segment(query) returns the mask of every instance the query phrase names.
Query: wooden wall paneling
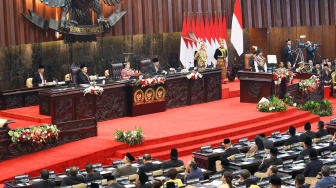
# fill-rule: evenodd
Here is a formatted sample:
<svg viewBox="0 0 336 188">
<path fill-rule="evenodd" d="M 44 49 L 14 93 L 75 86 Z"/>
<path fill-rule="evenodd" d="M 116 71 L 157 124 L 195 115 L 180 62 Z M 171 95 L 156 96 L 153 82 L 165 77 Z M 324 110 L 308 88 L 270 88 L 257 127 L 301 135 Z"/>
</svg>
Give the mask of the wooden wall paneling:
<svg viewBox="0 0 336 188">
<path fill-rule="evenodd" d="M 271 27 L 272 25 L 272 20 L 270 15 L 272 14 L 271 9 L 271 3 L 270 1 L 272 0 L 263 0 L 262 3 L 263 17 L 262 15 L 263 23 L 263 27 Z"/>
<path fill-rule="evenodd" d="M 301 0 L 300 5 L 301 3 L 301 17 L 302 25 L 309 26 L 311 25 L 310 17 L 311 13 L 310 15 L 309 1 L 305 0 Z"/>
<path fill-rule="evenodd" d="M 330 0 L 330 7 L 329 5 L 330 11 L 329 9 L 330 17 L 330 25 L 336 25 L 336 10 L 335 12 L 336 8 L 336 0 Z"/>
<path fill-rule="evenodd" d="M 300 40 L 302 43 L 306 43 L 309 40 L 310 36 L 310 30 L 308 26 L 300 26 L 298 27 L 297 28 L 297 32 L 295 40 L 296 39 L 300 39 Z M 304 60 L 306 63 L 306 49 L 302 49 Z M 307 38 L 302 38 L 301 40 L 300 36 L 301 35 L 305 35 L 306 37 Z M 292 41 L 292 44 L 294 44 L 296 48 L 296 42 L 297 41 Z"/>
<path fill-rule="evenodd" d="M 292 0 L 291 2 L 292 12 L 291 10 L 292 25 L 297 26 L 301 26 L 301 16 L 300 12 L 302 11 L 302 8 L 300 8 L 300 0 Z"/>
<path fill-rule="evenodd" d="M 324 25 L 323 27 L 322 25 L 323 35 L 322 33 L 323 39 L 324 40 L 318 42 L 323 45 L 323 48 L 321 50 L 323 49 L 323 51 L 318 51 L 322 53 L 321 55 L 329 57 L 329 60 L 332 61 L 333 61 L 335 57 L 334 58 L 336 50 L 335 46 L 336 42 L 335 30 L 335 26 L 333 25 Z M 319 48 L 322 47 L 321 45 Z"/>
<path fill-rule="evenodd" d="M 172 6 L 173 22 L 173 28 L 174 32 L 178 32 L 182 30 L 182 18 L 183 20 L 182 7 L 181 0 L 176 0 L 172 1 Z"/>
<path fill-rule="evenodd" d="M 255 29 L 250 29 L 250 46 L 258 46 L 258 49 L 263 49 L 263 56 L 266 57 L 268 53 L 269 54 L 267 46 L 267 28 L 253 28 Z"/>
<path fill-rule="evenodd" d="M 251 12 L 253 12 L 249 7 L 253 6 L 251 5 L 251 1 L 249 0 L 243 0 L 243 5 L 245 5 L 241 7 L 243 16 L 243 22 L 244 26 L 248 28 L 252 28 L 253 26 L 252 17 L 253 13 Z M 231 24 L 230 27 L 231 29 Z"/>
<path fill-rule="evenodd" d="M 132 17 L 133 13 L 132 9 L 132 5 L 130 1 L 124 1 L 124 10 L 126 10 L 127 11 L 123 18 L 122 19 L 123 23 L 123 27 L 124 33 L 122 34 L 127 35 L 132 35 L 133 33 L 133 21 Z"/>
<path fill-rule="evenodd" d="M 162 21 L 161 19 L 162 25 L 162 32 L 164 33 L 168 31 L 168 17 L 167 4 L 167 0 L 162 0 L 162 4 L 160 8 L 160 9 L 162 13 Z"/>
<path fill-rule="evenodd" d="M 5 14 L 7 18 L 7 24 L 6 24 L 8 36 L 10 40 L 8 41 L 8 45 L 15 45 L 16 43 L 15 31 L 15 27 L 14 22 L 15 24 L 15 18 L 14 20 L 15 15 L 13 14 L 15 14 L 13 1 L 7 1 L 6 6 L 6 12 Z"/>
<path fill-rule="evenodd" d="M 323 56 L 324 45 L 322 43 L 323 41 L 323 35 L 322 37 L 323 30 L 322 26 L 311 26 L 309 32 L 309 40 L 312 42 L 317 42 L 321 44 L 322 44 L 318 49 L 318 53 L 322 56 Z M 315 60 L 319 62 L 321 61 L 320 57 L 316 57 Z"/>
<path fill-rule="evenodd" d="M 167 5 L 166 3 L 167 9 L 167 14 L 168 30 L 165 32 L 174 32 L 173 27 L 173 20 L 174 22 L 173 17 L 172 4 L 172 0 L 167 0 Z"/>
<path fill-rule="evenodd" d="M 3 19 L 3 20 L 0 21 L 0 46 L 6 46 L 6 36 L 5 23 L 4 19 L 2 18 L 5 18 L 5 11 L 4 7 L 5 1 L 0 1 L 0 19 Z"/>
<path fill-rule="evenodd" d="M 261 7 L 261 0 L 255 0 L 251 2 L 254 2 L 255 6 L 254 4 L 255 9 L 254 9 L 255 11 L 254 22 L 255 20 L 254 25 L 255 28 L 259 28 L 263 27 L 262 16 L 263 13 Z"/>
<path fill-rule="evenodd" d="M 152 1 L 150 0 L 143 0 L 142 3 L 142 10 L 143 14 L 142 12 L 143 19 L 144 33 L 152 34 L 151 33 L 153 32 L 150 29 L 150 25 L 151 23 L 150 22 L 149 13 L 151 10 L 149 7 L 150 2 L 149 4 L 148 2 Z"/>
<path fill-rule="evenodd" d="M 292 18 L 291 8 L 290 4 L 290 0 L 283 0 L 283 7 L 282 11 L 283 17 L 283 25 L 284 27 L 288 27 L 292 26 L 291 18 Z"/>
<path fill-rule="evenodd" d="M 212 4 L 211 0 L 206 0 L 204 3 L 203 14 L 204 12 L 204 19 L 205 21 L 205 16 L 209 14 L 208 13 L 212 12 Z"/>
<path fill-rule="evenodd" d="M 142 18 L 143 20 L 142 9 L 142 1 L 140 0 L 133 0 L 132 3 L 134 3 L 133 5 L 134 17 L 133 15 L 134 24 L 135 28 L 134 26 L 134 33 L 139 34 L 143 34 L 143 22 Z"/>
<path fill-rule="evenodd" d="M 272 27 L 269 33 L 270 37 L 269 46 L 269 54 L 274 55 L 276 55 L 277 59 L 277 61 L 283 61 L 282 54 L 282 48 L 280 47 L 284 46 L 282 42 L 283 40 L 283 30 L 279 27 Z"/>
<path fill-rule="evenodd" d="M 272 27 L 281 27 L 283 26 L 283 22 L 281 16 L 281 6 L 280 1 L 276 0 L 277 1 L 271 1 L 272 17 L 273 23 Z"/>
<path fill-rule="evenodd" d="M 320 6 L 319 5 L 320 9 L 319 11 L 321 15 L 321 25 L 329 25 L 330 21 L 329 23 L 329 0 L 319 0 Z M 336 10 L 332 10 L 335 11 L 336 11 Z"/>
<path fill-rule="evenodd" d="M 320 20 L 319 9 L 319 5 L 318 1 L 314 0 L 310 0 L 311 18 L 311 25 L 320 25 Z"/>
<path fill-rule="evenodd" d="M 36 27 L 28 21 L 26 20 L 25 19 L 25 23 L 27 30 L 28 43 L 34 43 L 35 41 L 35 37 L 34 32 L 35 34 L 35 29 Z M 24 14 L 29 15 L 28 9 L 29 10 L 34 10 L 33 7 L 33 3 L 35 2 L 31 1 L 25 1 L 26 9 L 24 12 Z"/>
<path fill-rule="evenodd" d="M 157 7 L 158 13 L 158 31 L 159 33 L 163 33 L 163 28 L 164 30 L 163 25 L 163 14 L 164 8 L 162 11 L 162 4 L 163 6 L 162 0 L 157 0 L 158 3 L 156 9 Z"/>
</svg>

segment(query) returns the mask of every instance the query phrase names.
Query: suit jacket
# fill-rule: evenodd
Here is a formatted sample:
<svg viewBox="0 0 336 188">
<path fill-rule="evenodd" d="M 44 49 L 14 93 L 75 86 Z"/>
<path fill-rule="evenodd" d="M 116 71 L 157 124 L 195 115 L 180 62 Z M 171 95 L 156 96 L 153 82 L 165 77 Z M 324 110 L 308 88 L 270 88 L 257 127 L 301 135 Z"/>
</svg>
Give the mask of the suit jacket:
<svg viewBox="0 0 336 188">
<path fill-rule="evenodd" d="M 82 175 L 79 175 L 75 176 L 70 176 L 63 178 L 61 185 L 62 186 L 69 186 L 78 184 L 82 183 L 86 183 L 86 182 L 83 176 Z"/>
<path fill-rule="evenodd" d="M 137 168 L 129 164 L 130 165 L 125 165 L 116 169 L 112 174 L 113 176 L 117 177 L 129 175 L 136 174 L 137 172 Z"/>
<path fill-rule="evenodd" d="M 79 71 L 77 78 L 77 83 L 78 85 L 83 84 L 90 84 L 90 80 L 91 81 L 88 75 L 86 75 L 81 71 Z"/>
<path fill-rule="evenodd" d="M 327 130 L 323 129 L 324 130 L 320 130 L 316 132 L 316 138 L 320 138 L 324 136 L 328 135 L 328 134 Z"/>
<path fill-rule="evenodd" d="M 234 147 L 231 147 L 227 149 L 222 153 L 220 158 L 221 160 L 235 154 L 239 154 L 240 152 L 238 148 Z"/>
<path fill-rule="evenodd" d="M 324 177 L 320 180 L 316 182 L 315 188 L 320 188 L 333 187 L 331 186 L 336 185 L 336 179 L 335 177 L 327 176 L 328 177 Z"/>
<path fill-rule="evenodd" d="M 152 64 L 148 66 L 148 72 L 152 77 L 156 75 L 161 74 L 162 70 L 162 66 L 161 68 L 160 63 L 158 67 L 158 72 L 156 72 L 154 64 Z"/>
<path fill-rule="evenodd" d="M 331 79 L 331 72 L 328 70 L 327 69 L 328 74 L 326 74 L 325 70 L 322 70 L 323 80 L 326 81 L 330 81 Z"/>
<path fill-rule="evenodd" d="M 321 75 L 322 69 L 321 68 L 317 69 L 315 66 L 312 70 L 312 73 L 317 74 L 319 69 Z"/>
<path fill-rule="evenodd" d="M 146 172 L 144 173 L 158 170 L 160 170 L 160 169 L 159 165 L 154 164 L 150 162 L 151 163 L 145 163 L 143 166 L 139 167 L 138 175 L 139 174 L 142 172 Z"/>
<path fill-rule="evenodd" d="M 55 187 L 55 183 L 53 181 L 47 180 L 43 180 L 41 181 L 40 181 L 36 183 L 35 182 L 32 186 L 32 188 L 53 188 Z"/>
<path fill-rule="evenodd" d="M 317 150 L 315 149 L 310 146 L 301 151 L 297 159 L 298 160 L 303 160 L 305 156 L 309 156 L 310 151 L 313 150 Z"/>
<path fill-rule="evenodd" d="M 94 172 L 90 174 L 89 174 L 85 177 L 85 181 L 87 182 L 91 182 L 97 180 L 102 180 L 103 179 L 102 175 L 98 172 Z"/>
<path fill-rule="evenodd" d="M 307 61 L 312 60 L 313 62 L 315 50 L 311 44 L 310 46 L 306 47 L 307 54 L 306 52 L 307 56 L 307 58 L 306 62 L 309 62 Z"/>
<path fill-rule="evenodd" d="M 273 174 L 267 177 L 261 179 L 263 180 L 260 181 L 265 181 L 271 179 L 273 177 L 277 177 L 282 178 L 283 176 L 282 175 L 277 173 L 278 174 Z"/>
<path fill-rule="evenodd" d="M 110 185 L 106 187 L 108 188 L 127 188 L 125 186 L 118 183 L 113 183 Z"/>
<path fill-rule="evenodd" d="M 270 149 L 274 147 L 274 142 L 271 140 L 267 138 L 262 140 L 264 141 L 263 142 L 264 146 L 266 149 Z"/>
<path fill-rule="evenodd" d="M 284 144 L 285 146 L 292 145 L 292 144 L 300 142 L 300 137 L 295 135 L 293 136 L 291 135 L 285 142 Z"/>
<path fill-rule="evenodd" d="M 184 183 L 186 183 L 186 181 L 190 179 L 194 179 L 198 178 L 200 181 L 203 180 L 204 180 L 204 176 L 202 170 L 199 168 L 195 169 L 197 170 L 192 170 L 185 178 Z"/>
<path fill-rule="evenodd" d="M 283 160 L 276 157 L 273 157 L 269 159 L 265 159 L 264 162 L 259 165 L 258 170 L 258 171 L 262 172 L 266 172 L 268 168 L 272 165 L 281 165 L 283 164 Z"/>
<path fill-rule="evenodd" d="M 184 162 L 181 160 L 170 160 L 165 162 L 164 162 L 161 167 L 161 169 L 175 168 L 176 167 L 184 166 Z"/>
<path fill-rule="evenodd" d="M 306 131 L 306 132 L 300 135 L 300 141 L 303 142 L 304 142 L 307 136 L 311 138 L 312 139 L 316 138 L 316 133 L 311 131 Z"/>
<path fill-rule="evenodd" d="M 290 49 L 288 46 L 289 45 L 286 45 L 283 52 L 284 53 L 285 61 L 285 62 L 289 62 L 287 61 L 291 62 L 292 66 L 293 64 L 293 56 L 291 52 L 292 49 L 293 51 L 292 45 Z"/>
<path fill-rule="evenodd" d="M 137 188 L 152 188 L 152 184 L 150 182 L 146 182 L 148 183 L 142 185 L 138 185 Z"/>
<path fill-rule="evenodd" d="M 309 162 L 308 162 L 305 167 L 302 174 L 306 177 L 314 177 L 320 172 L 323 165 L 323 161 L 321 160 L 313 160 Z"/>
<path fill-rule="evenodd" d="M 32 83 L 34 87 L 35 85 L 35 87 L 39 85 L 37 84 L 42 84 L 42 80 L 40 76 L 39 72 L 35 72 L 33 76 L 33 78 Z M 43 79 L 46 80 L 46 76 L 44 72 L 43 75 Z"/>
</svg>

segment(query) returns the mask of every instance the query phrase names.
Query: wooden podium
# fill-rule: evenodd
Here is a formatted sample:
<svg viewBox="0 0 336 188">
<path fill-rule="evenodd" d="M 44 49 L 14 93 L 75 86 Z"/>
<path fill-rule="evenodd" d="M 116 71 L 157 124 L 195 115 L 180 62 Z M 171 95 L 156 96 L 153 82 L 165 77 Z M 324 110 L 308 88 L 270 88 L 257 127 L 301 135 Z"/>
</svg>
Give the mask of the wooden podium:
<svg viewBox="0 0 336 188">
<path fill-rule="evenodd" d="M 240 79 L 240 102 L 251 103 L 258 103 L 262 97 L 267 97 L 276 94 L 279 98 L 283 98 L 283 96 L 286 92 L 286 80 L 284 79 L 281 83 L 280 85 L 275 86 L 274 82 L 272 78 L 274 74 L 264 73 L 259 73 L 247 71 L 239 71 Z"/>
</svg>

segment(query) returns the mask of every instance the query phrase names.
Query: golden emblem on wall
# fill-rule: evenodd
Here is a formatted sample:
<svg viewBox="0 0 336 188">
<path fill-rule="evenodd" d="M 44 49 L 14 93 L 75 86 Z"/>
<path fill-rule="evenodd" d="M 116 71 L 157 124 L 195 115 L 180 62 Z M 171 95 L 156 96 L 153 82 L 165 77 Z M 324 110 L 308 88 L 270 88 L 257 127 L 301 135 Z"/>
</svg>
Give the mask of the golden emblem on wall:
<svg viewBox="0 0 336 188">
<path fill-rule="evenodd" d="M 145 99 L 146 103 L 153 103 L 155 98 L 155 92 L 153 88 L 148 88 L 145 92 Z"/>
<path fill-rule="evenodd" d="M 157 101 L 165 101 L 166 91 L 164 87 L 162 86 L 161 86 L 157 88 L 156 91 L 156 96 L 155 96 Z"/>
<path fill-rule="evenodd" d="M 135 91 L 134 94 L 134 106 L 144 104 L 144 100 L 145 96 L 144 92 L 140 89 L 139 89 Z"/>
</svg>

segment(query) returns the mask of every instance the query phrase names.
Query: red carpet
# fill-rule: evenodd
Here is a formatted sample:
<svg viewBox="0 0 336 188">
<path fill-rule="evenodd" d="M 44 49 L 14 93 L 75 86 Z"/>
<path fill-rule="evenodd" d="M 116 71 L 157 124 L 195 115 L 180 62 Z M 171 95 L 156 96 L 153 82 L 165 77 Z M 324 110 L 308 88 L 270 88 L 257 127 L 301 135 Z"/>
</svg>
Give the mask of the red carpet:
<svg viewBox="0 0 336 188">
<path fill-rule="evenodd" d="M 51 118 L 50 116 L 40 115 L 39 112 L 39 106 L 30 106 L 32 107 L 27 107 L 19 108 L 15 109 L 5 110 L 0 111 L 0 116 L 5 117 L 7 117 L 7 119 L 19 119 L 34 122 L 42 124 L 43 123 L 51 123 Z"/>
</svg>

